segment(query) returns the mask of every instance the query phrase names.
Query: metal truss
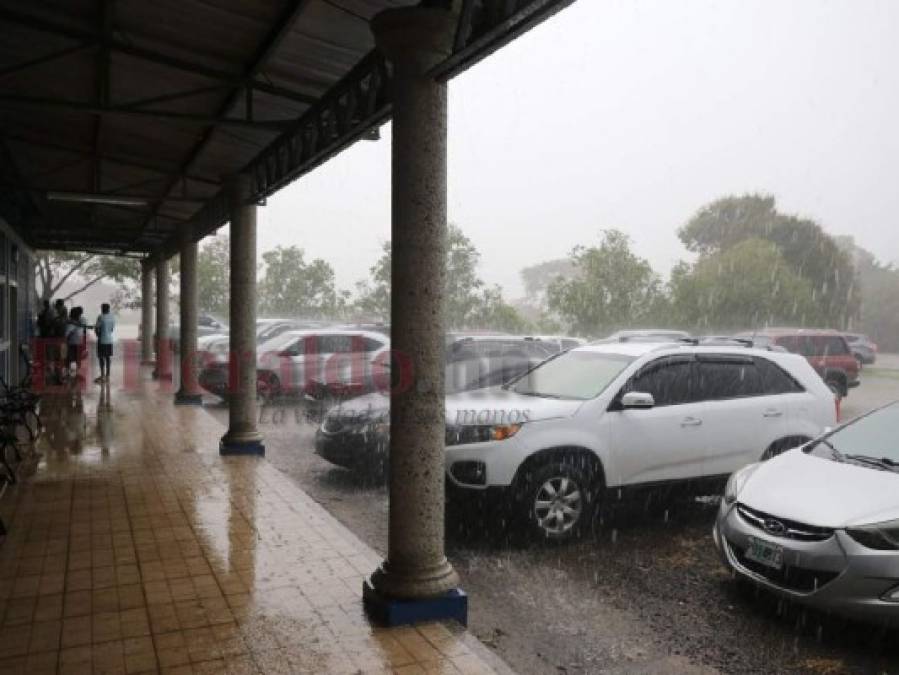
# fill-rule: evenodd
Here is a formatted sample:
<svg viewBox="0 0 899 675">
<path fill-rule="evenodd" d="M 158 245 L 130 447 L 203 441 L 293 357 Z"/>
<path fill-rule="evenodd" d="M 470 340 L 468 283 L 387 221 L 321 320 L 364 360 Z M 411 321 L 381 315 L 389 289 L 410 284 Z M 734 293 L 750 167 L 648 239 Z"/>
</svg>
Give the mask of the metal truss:
<svg viewBox="0 0 899 675">
<path fill-rule="evenodd" d="M 379 52 L 372 51 L 321 99 L 301 116 L 292 128 L 282 134 L 242 170 L 252 176 L 252 200 L 261 202 L 273 193 L 316 167 L 390 119 L 391 107 L 388 91 L 390 66 Z M 431 72 L 434 77 L 446 81 L 470 67 L 489 54 L 573 2 L 575 0 L 462 0 L 452 55 Z M 193 218 L 193 235 L 197 240 L 214 231 L 229 220 L 227 194 L 220 190 Z M 165 247 L 164 254 L 174 254 L 177 249 L 175 242 Z"/>
</svg>

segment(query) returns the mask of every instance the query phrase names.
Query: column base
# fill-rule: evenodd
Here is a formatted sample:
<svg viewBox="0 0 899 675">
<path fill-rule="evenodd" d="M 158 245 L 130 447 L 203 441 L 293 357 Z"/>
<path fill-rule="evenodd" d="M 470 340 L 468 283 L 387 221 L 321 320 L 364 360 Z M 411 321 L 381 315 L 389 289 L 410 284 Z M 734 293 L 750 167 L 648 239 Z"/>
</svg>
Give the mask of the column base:
<svg viewBox="0 0 899 675">
<path fill-rule="evenodd" d="M 179 390 L 175 395 L 174 398 L 175 405 L 187 405 L 202 406 L 203 404 L 202 394 L 193 394 Z"/>
<path fill-rule="evenodd" d="M 219 454 L 223 456 L 240 455 L 248 455 L 265 456 L 265 446 L 258 434 L 244 436 L 236 435 L 232 436 L 227 434 L 220 440 Z"/>
<path fill-rule="evenodd" d="M 365 611 L 374 621 L 389 627 L 432 621 L 455 620 L 463 626 L 467 626 L 468 608 L 468 595 L 459 588 L 452 589 L 437 597 L 418 599 L 392 599 L 381 595 L 367 579 L 363 584 L 363 603 Z"/>
</svg>

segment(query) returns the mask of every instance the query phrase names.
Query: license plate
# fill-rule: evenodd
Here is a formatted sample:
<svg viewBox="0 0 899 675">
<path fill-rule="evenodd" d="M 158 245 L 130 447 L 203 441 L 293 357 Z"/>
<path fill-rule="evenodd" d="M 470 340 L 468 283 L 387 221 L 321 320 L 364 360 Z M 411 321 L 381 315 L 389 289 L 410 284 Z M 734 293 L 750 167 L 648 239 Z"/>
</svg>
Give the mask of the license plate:
<svg viewBox="0 0 899 675">
<path fill-rule="evenodd" d="M 783 565 L 783 556 L 784 550 L 781 546 L 762 540 L 750 536 L 749 545 L 746 551 L 746 556 L 748 559 L 771 568 L 779 570 Z"/>
</svg>

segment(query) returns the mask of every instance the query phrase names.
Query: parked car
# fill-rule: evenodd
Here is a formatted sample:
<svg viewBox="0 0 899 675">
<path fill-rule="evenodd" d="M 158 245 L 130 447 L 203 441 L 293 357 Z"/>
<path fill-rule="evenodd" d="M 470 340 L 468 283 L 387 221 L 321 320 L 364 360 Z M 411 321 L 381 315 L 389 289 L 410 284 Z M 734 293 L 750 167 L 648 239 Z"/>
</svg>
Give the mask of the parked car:
<svg viewBox="0 0 899 675">
<path fill-rule="evenodd" d="M 805 359 L 793 354 L 738 347 L 714 347 L 626 342 L 584 346 L 560 353 L 503 387 L 447 396 L 446 472 L 450 498 L 468 502 L 477 492 L 501 497 L 539 536 L 562 540 L 580 532 L 608 492 L 619 495 L 635 490 L 683 487 L 698 494 L 715 494 L 733 471 L 808 440 L 836 421 L 835 397 Z"/>
<path fill-rule="evenodd" d="M 894 403 L 859 418 L 801 447 L 782 454 L 769 462 L 752 464 L 735 473 L 728 482 L 714 529 L 714 541 L 725 565 L 736 574 L 795 602 L 855 618 L 895 622 L 899 617 L 899 442 L 895 431 L 899 428 L 899 403 Z"/>
<path fill-rule="evenodd" d="M 448 362 L 459 361 L 466 361 L 476 358 L 498 359 L 505 358 L 529 359 L 535 365 L 560 351 L 561 345 L 556 341 L 544 341 L 528 336 L 469 334 L 452 334 L 447 341 L 446 357 Z"/>
<path fill-rule="evenodd" d="M 614 333 L 599 341 L 601 343 L 628 342 L 659 342 L 663 341 L 674 342 L 691 338 L 688 332 L 678 330 L 662 329 L 634 329 L 632 330 L 621 330 Z"/>
<path fill-rule="evenodd" d="M 839 398 L 846 398 L 850 389 L 859 386 L 859 364 L 843 335 L 835 330 L 819 329 L 770 328 L 758 331 L 740 333 L 735 337 L 750 339 L 756 347 L 779 346 L 791 352 L 803 355 L 825 382 Z"/>
<path fill-rule="evenodd" d="M 587 341 L 581 338 L 559 335 L 537 335 L 535 336 L 528 336 L 532 339 L 543 343 L 552 345 L 555 351 L 561 351 L 585 345 Z"/>
<path fill-rule="evenodd" d="M 389 443 L 389 422 L 390 400 L 387 392 L 376 391 L 365 395 L 340 402 L 327 411 L 315 436 L 315 452 L 330 463 L 376 477 L 386 474 Z M 447 393 L 477 389 L 500 385 L 517 377 L 531 367 L 530 359 L 523 357 L 508 357 L 484 359 L 477 358 L 469 361 L 456 361 L 446 365 L 445 387 Z"/>
<path fill-rule="evenodd" d="M 343 389 L 361 394 L 375 387 L 375 380 L 380 374 L 377 367 L 379 355 L 389 349 L 389 339 L 381 333 L 366 331 L 351 331 L 336 329 L 306 329 L 302 330 L 289 330 L 257 346 L 257 389 L 262 396 L 276 396 L 282 394 L 315 393 L 323 389 Z M 226 398 L 228 394 L 229 366 L 226 353 L 225 358 L 214 360 L 201 369 L 199 380 L 200 385 L 212 393 Z"/>
<path fill-rule="evenodd" d="M 866 365 L 870 365 L 876 362 L 878 347 L 867 335 L 854 333 L 846 333 L 844 336 L 853 354 L 860 363 Z"/>
</svg>

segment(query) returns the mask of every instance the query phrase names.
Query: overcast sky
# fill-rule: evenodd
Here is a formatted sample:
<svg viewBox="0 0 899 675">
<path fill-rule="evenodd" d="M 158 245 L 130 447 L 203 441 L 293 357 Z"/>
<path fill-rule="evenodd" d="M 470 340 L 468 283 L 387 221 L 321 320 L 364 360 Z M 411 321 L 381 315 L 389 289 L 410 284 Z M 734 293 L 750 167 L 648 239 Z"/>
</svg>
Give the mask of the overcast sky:
<svg viewBox="0 0 899 675">
<path fill-rule="evenodd" d="M 775 194 L 781 210 L 814 218 L 831 233 L 852 235 L 883 260 L 899 260 L 899 0 L 580 0 L 450 83 L 449 215 L 472 239 L 482 254 L 481 275 L 486 281 L 502 285 L 510 299 L 521 295 L 520 268 L 567 254 L 574 245 L 596 243 L 603 228 L 617 227 L 631 236 L 635 249 L 664 274 L 685 254 L 675 231 L 701 205 L 726 194 L 759 191 Z M 352 289 L 365 276 L 389 236 L 390 132 L 385 126 L 380 142 L 362 142 L 277 194 L 261 212 L 259 250 L 293 243 L 334 265 L 339 287 Z"/>
</svg>

